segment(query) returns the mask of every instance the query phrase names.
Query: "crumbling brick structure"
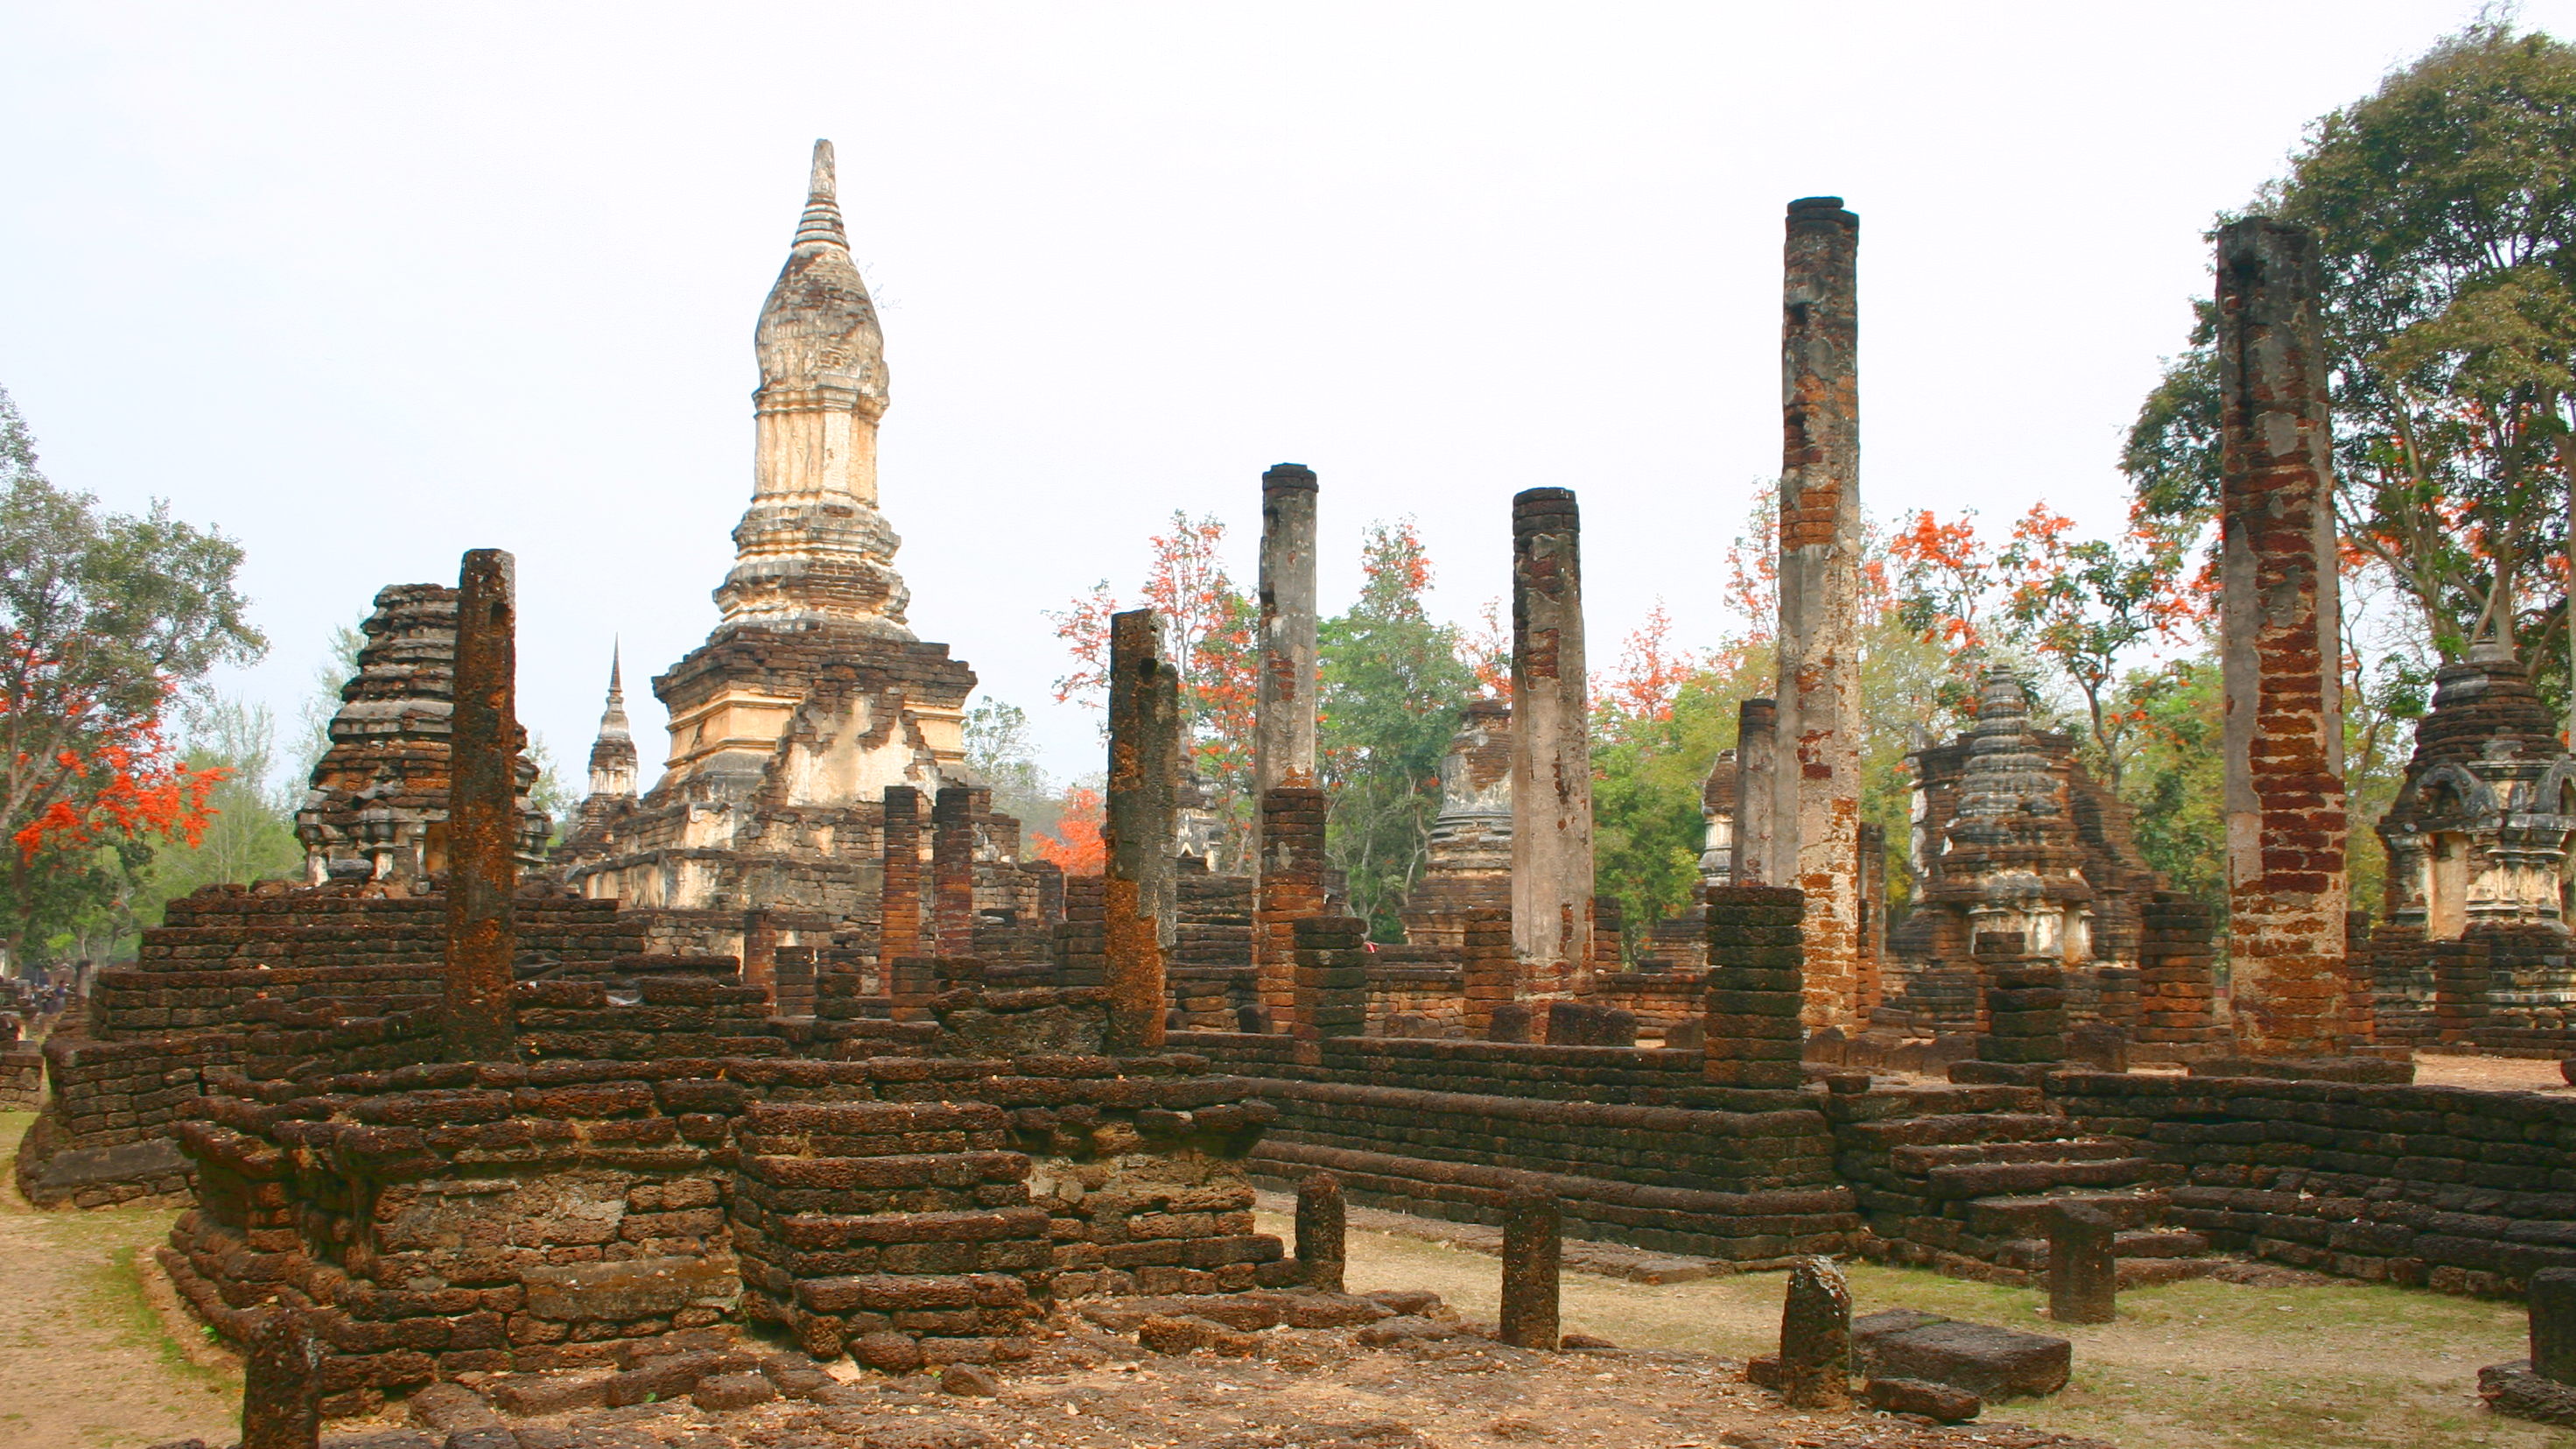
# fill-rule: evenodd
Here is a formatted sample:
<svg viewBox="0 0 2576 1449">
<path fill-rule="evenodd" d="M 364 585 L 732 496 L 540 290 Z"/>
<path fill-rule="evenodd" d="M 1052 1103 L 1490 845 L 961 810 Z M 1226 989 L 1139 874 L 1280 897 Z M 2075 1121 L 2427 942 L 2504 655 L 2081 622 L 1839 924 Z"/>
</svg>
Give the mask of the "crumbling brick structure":
<svg viewBox="0 0 2576 1449">
<path fill-rule="evenodd" d="M 449 771 L 457 622 L 457 590 L 436 584 L 409 584 L 381 589 L 362 628 L 357 674 L 342 688 L 342 703 L 327 727 L 329 743 L 311 774 L 310 788 L 296 811 L 296 831 L 305 851 L 308 884 L 335 878 L 416 881 L 447 870 Z M 515 843 L 524 862 L 540 859 L 553 824 L 528 799 L 539 772 L 524 758 L 515 770 L 520 821 Z"/>
<path fill-rule="evenodd" d="M 1977 720 L 1971 731 L 1913 754 L 1916 836 L 1910 854 L 1915 874 L 1914 907 L 1887 944 L 1893 965 L 1885 1004 L 1874 1016 L 1877 1029 L 1921 1036 L 1984 1031 L 1978 943 L 1991 935 L 2017 936 L 2028 954 L 2056 958 L 2069 970 L 2078 1021 L 2105 1019 L 2104 996 L 2113 1001 L 2112 1024 L 2129 1031 L 2139 1024 L 2118 1006 L 2134 999 L 2141 957 L 2142 907 L 2157 885 L 2131 837 L 2131 809 L 2091 778 L 2068 735 L 2033 726 L 2024 682 L 2009 669 L 1991 668 L 1981 680 Z"/>
</svg>

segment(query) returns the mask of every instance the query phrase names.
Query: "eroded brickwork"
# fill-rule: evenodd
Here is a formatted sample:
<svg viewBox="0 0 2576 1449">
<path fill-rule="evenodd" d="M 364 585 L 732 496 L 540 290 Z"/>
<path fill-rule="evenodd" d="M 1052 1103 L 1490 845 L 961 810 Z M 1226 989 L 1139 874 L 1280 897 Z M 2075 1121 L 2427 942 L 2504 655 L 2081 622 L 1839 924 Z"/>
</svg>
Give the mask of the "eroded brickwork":
<svg viewBox="0 0 2576 1449">
<path fill-rule="evenodd" d="M 1859 625 L 1860 499 L 1859 495 L 1856 261 L 1858 220 L 1836 197 L 1791 202 L 1786 221 L 1782 347 L 1783 457 L 1779 502 L 1777 750 L 1766 882 L 1800 890 L 1806 902 L 1806 1024 L 1852 1030 L 1858 1005 L 1859 903 L 1852 867 L 1858 852 L 1860 772 Z"/>
<path fill-rule="evenodd" d="M 1588 977 L 1593 958 L 1593 875 L 1591 768 L 1577 504 L 1570 489 L 1527 489 L 1513 498 L 1512 900 L 1516 943 L 1537 991 L 1577 990 Z"/>
<path fill-rule="evenodd" d="M 2307 230 L 2256 216 L 2220 229 L 2217 265 L 2218 346 L 2222 403 L 2221 566 L 2231 997 L 2237 1041 L 2250 1053 L 2295 1056 L 2332 1054 L 2343 1045 L 2346 985 L 2342 957 L 2347 893 L 2335 525 L 2327 376 L 2318 315 L 2316 243 Z"/>
</svg>

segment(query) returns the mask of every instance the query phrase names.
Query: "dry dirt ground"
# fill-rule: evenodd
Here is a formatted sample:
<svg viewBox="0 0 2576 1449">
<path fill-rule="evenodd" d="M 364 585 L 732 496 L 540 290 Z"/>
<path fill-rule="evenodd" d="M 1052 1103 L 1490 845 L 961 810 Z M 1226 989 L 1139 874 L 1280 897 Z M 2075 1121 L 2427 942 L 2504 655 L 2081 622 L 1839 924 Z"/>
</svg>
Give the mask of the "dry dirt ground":
<svg viewBox="0 0 2576 1449">
<path fill-rule="evenodd" d="M 37 1213 L 17 1194 L 9 1171 L 16 1144 L 32 1116 L 0 1112 L 0 1449 L 122 1449 L 190 1435 L 229 1435 L 236 1422 L 239 1381 L 190 1363 L 146 1301 L 133 1264 L 165 1239 L 173 1213 L 146 1209 L 77 1213 Z"/>
<path fill-rule="evenodd" d="M 949 1398 L 926 1381 L 859 1380 L 837 1406 L 780 1403 L 709 1417 L 683 1404 L 647 1405 L 525 1425 L 522 1449 L 930 1449 L 1169 1446 L 1197 1449 L 1478 1449 L 1517 1444 L 1616 1449 L 1886 1445 L 1890 1449 L 1999 1449 L 2087 1441 L 2135 1449 L 2236 1449 L 2384 1445 L 2576 1449 L 2576 1434 L 2493 1418 L 2474 1399 L 2476 1367 L 2524 1353 L 2520 1306 L 2273 1274 L 2265 1283 L 2190 1282 L 2123 1294 L 2120 1323 L 2063 1330 L 2075 1343 L 2074 1382 L 2054 1398 L 1994 1406 L 1990 1421 L 1941 1431 L 1878 1416 L 1799 1418 L 1740 1381 L 1741 1358 L 1775 1346 L 1782 1274 L 1727 1276 L 1655 1286 L 1572 1272 L 1563 1280 L 1565 1330 L 1609 1339 L 1633 1352 L 1530 1355 L 1473 1340 L 1361 1350 L 1343 1333 L 1271 1330 L 1259 1359 L 1165 1358 L 1104 1334 L 1078 1331 L 1006 1377 L 999 1400 Z M 0 1199 L 0 1446 L 140 1446 L 193 1435 L 228 1445 L 239 1383 L 190 1362 L 147 1307 L 131 1264 L 167 1228 L 168 1212 L 36 1214 L 12 1196 Z M 1354 1231 L 1349 1278 L 1354 1289 L 1430 1288 L 1471 1320 L 1493 1317 L 1499 1268 L 1492 1256 L 1420 1240 L 1437 1227 L 1416 1222 L 1405 1232 Z M 2039 1332 L 2054 1332 L 2033 1292 L 1855 1264 L 1850 1271 L 1858 1311 L 1910 1306 Z M 0 1115 L 0 1143 L 13 1143 L 27 1118 Z M 335 1432 L 393 1431 L 393 1421 Z"/>
<path fill-rule="evenodd" d="M 2417 1084 L 2456 1086 L 2495 1090 L 2523 1090 L 2562 1095 L 2576 1093 L 2576 1086 L 2569 1085 L 2557 1060 L 2442 1055 L 2419 1052 L 2415 1058 Z"/>
</svg>

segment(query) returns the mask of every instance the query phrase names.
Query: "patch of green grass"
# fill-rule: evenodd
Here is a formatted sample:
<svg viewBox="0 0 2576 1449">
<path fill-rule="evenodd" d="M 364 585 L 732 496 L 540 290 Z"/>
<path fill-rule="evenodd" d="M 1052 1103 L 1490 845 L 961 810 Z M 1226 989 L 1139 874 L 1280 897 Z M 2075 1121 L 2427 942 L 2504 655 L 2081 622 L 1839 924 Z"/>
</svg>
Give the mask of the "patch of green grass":
<svg viewBox="0 0 2576 1449">
<path fill-rule="evenodd" d="M 18 1144 L 35 1120 L 35 1114 L 30 1111 L 0 1111 L 0 1184 L 12 1181 Z"/>
<path fill-rule="evenodd" d="M 168 1331 L 161 1316 L 151 1305 L 139 1273 L 136 1247 L 121 1247 L 93 1270 L 90 1297 L 103 1322 L 116 1324 L 121 1342 L 154 1352 L 168 1372 L 216 1392 L 228 1392 L 233 1386 L 230 1376 L 193 1361 Z"/>
</svg>

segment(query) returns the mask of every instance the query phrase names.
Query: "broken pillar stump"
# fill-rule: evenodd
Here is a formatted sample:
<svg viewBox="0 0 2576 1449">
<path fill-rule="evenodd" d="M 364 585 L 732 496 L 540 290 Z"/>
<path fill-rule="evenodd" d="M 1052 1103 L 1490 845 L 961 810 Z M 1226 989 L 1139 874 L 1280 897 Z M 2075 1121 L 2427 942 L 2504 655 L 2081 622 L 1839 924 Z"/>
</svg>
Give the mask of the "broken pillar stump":
<svg viewBox="0 0 2576 1449">
<path fill-rule="evenodd" d="M 2534 1272 L 2528 1282 L 2530 1363 L 2535 1372 L 2556 1383 L 2576 1385 L 2576 1268 L 2548 1268 Z"/>
<path fill-rule="evenodd" d="M 2490 1365 L 2479 1372 L 2479 1392 L 2494 1412 L 2532 1421 L 2576 1428 L 2576 1269 L 2554 1268 L 2535 1271 L 2527 1283 L 2530 1357 L 2525 1362 Z"/>
<path fill-rule="evenodd" d="M 2048 1225 L 2049 1259 L 2047 1274 L 2051 1318 L 2059 1323 L 2109 1323 L 2116 1317 L 2117 1264 L 2114 1243 L 2118 1226 L 2108 1214 L 2084 1204 L 2062 1204 L 2051 1215 Z"/>
<path fill-rule="evenodd" d="M 1346 1237 L 1346 1203 L 1338 1179 L 1328 1172 L 1311 1173 L 1298 1185 L 1295 1214 L 1295 1255 L 1306 1284 L 1321 1291 L 1337 1293 L 1345 1291 Z"/>
<path fill-rule="evenodd" d="M 1779 1357 L 1780 1392 L 1789 1406 L 1801 1408 L 1844 1408 L 1851 1403 L 1851 1302 L 1845 1276 L 1830 1258 L 1808 1257 L 1792 1268 L 1784 1300 Z"/>
<path fill-rule="evenodd" d="M 1511 1192 L 1504 1205 L 1501 1322 L 1501 1341 L 1512 1346 L 1552 1351 L 1559 1347 L 1559 1270 L 1561 1254 L 1561 1211 L 1554 1194 L 1526 1187 Z"/>
<path fill-rule="evenodd" d="M 300 1311 L 283 1306 L 264 1310 L 250 1330 L 244 1357 L 243 1437 L 240 1449 L 315 1449 L 319 1441 L 320 1368 L 323 1348 Z"/>
</svg>

